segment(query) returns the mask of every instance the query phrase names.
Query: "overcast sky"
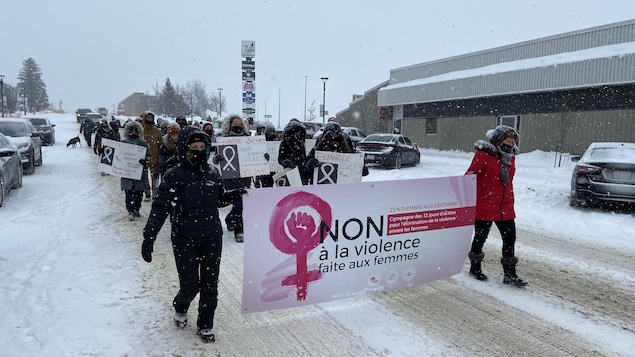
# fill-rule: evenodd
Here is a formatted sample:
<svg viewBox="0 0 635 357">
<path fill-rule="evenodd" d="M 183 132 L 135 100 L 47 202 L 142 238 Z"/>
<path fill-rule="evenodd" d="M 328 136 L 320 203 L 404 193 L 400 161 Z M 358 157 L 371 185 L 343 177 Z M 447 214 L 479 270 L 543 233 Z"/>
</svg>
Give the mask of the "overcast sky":
<svg viewBox="0 0 635 357">
<path fill-rule="evenodd" d="M 240 47 L 242 39 L 256 42 L 256 107 L 259 121 L 268 113 L 277 126 L 279 118 L 283 126 L 292 117 L 303 119 L 305 102 L 318 108 L 323 99 L 323 84 L 320 77 L 329 77 L 326 86 L 326 106 L 330 116 L 347 108 L 354 94 L 360 94 L 388 79 L 391 69 L 581 29 L 608 24 L 635 18 L 635 0 L 595 0 L 561 1 L 545 0 L 515 2 L 496 0 L 482 1 L 464 0 L 431 2 L 356 0 L 326 0 L 309 2 L 280 0 L 207 1 L 121 0 L 28 0 L 2 5 L 2 47 L 0 58 L 0 73 L 8 84 L 17 85 L 17 75 L 25 59 L 32 57 L 41 67 L 50 102 L 72 112 L 79 106 L 94 108 L 104 106 L 111 110 L 132 92 L 154 93 L 154 86 L 162 87 L 168 76 L 174 85 L 185 85 L 188 81 L 200 80 L 211 94 L 221 88 L 230 112 L 240 113 L 242 106 L 241 56 Z"/>
</svg>

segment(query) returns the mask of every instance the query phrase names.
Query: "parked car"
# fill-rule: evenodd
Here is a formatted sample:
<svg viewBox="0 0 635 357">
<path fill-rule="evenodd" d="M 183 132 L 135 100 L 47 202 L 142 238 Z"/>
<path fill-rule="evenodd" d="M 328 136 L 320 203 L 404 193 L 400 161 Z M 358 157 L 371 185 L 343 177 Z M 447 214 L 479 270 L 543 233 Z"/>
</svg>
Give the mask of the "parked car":
<svg viewBox="0 0 635 357">
<path fill-rule="evenodd" d="M 24 172 L 26 174 L 33 174 L 35 170 L 35 166 L 42 166 L 41 133 L 36 130 L 29 120 L 24 120 L 5 118 L 0 118 L 0 133 L 4 134 L 17 147 L 20 154 Z"/>
<path fill-rule="evenodd" d="M 22 182 L 23 170 L 20 155 L 16 146 L 6 137 L 0 133 L 0 207 L 1 207 L 7 194 L 8 194 L 9 190 L 22 187 Z"/>
<path fill-rule="evenodd" d="M 571 160 L 577 163 L 573 171 L 571 182 L 570 205 L 587 207 L 599 203 L 626 203 L 635 204 L 635 143 L 619 142 L 592 142 L 582 156 L 572 156 Z"/>
<path fill-rule="evenodd" d="M 388 134 L 376 133 L 368 136 L 358 143 L 357 148 L 357 152 L 365 153 L 364 158 L 365 164 L 377 164 L 383 167 L 400 169 L 403 165 L 416 166 L 420 161 L 420 152 L 419 147 L 416 143 L 412 143 L 407 137 L 399 134 Z"/>
<path fill-rule="evenodd" d="M 88 113 L 92 112 L 92 109 L 88 108 L 77 108 L 75 114 L 76 112 L 76 117 L 77 123 L 81 123 L 83 121 L 84 117 L 85 114 Z"/>
<path fill-rule="evenodd" d="M 32 123 L 36 130 L 42 132 L 42 143 L 45 145 L 51 145 L 55 143 L 55 124 L 52 124 L 48 118 L 44 117 L 29 117 L 28 120 Z"/>
<path fill-rule="evenodd" d="M 99 125 L 100 121 L 107 118 L 102 115 L 98 113 L 90 112 L 84 114 L 84 117 L 89 118 L 94 124 Z"/>
<path fill-rule="evenodd" d="M 342 131 L 349 136 L 351 140 L 354 147 L 355 148 L 359 142 L 363 140 L 366 136 L 359 128 L 353 127 L 342 127 Z M 323 132 L 323 128 L 317 132 L 313 135 L 313 139 L 317 139 L 321 138 Z"/>
<path fill-rule="evenodd" d="M 104 116 L 105 117 L 109 116 L 108 115 L 108 110 L 104 107 L 100 107 L 96 109 L 96 112 Z"/>
</svg>

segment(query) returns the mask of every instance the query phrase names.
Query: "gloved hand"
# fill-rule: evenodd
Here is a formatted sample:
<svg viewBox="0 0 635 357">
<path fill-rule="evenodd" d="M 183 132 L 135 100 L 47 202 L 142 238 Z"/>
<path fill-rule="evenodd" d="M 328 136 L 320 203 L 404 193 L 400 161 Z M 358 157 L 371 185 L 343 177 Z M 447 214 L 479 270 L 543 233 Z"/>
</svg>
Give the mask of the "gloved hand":
<svg viewBox="0 0 635 357">
<path fill-rule="evenodd" d="M 140 162 L 138 163 L 145 167 L 147 167 L 148 163 L 149 164 L 148 160 L 144 159 L 141 159 L 137 162 Z"/>
<path fill-rule="evenodd" d="M 282 165 L 283 167 L 292 169 L 296 167 L 296 165 L 292 160 L 286 159 L 287 160 L 283 160 Z"/>
<path fill-rule="evenodd" d="M 308 159 L 305 166 L 311 172 L 317 167 L 321 164 L 320 163 L 317 159 L 313 158 L 309 158 L 311 159 Z"/>
<path fill-rule="evenodd" d="M 365 166 L 364 165 L 362 172 L 362 176 L 367 176 L 369 173 L 369 171 L 367 167 Z"/>
<path fill-rule="evenodd" d="M 99 148 L 98 150 L 98 154 L 100 155 L 103 154 L 103 148 Z"/>
<path fill-rule="evenodd" d="M 270 155 L 268 153 L 264 153 L 264 157 L 266 161 L 269 161 L 270 159 Z"/>
<path fill-rule="evenodd" d="M 216 166 L 217 165 L 224 161 L 225 159 L 222 154 L 218 154 L 213 157 L 213 162 Z"/>
<path fill-rule="evenodd" d="M 242 195 L 249 193 L 246 189 L 242 188 L 238 188 L 238 189 L 229 190 L 224 192 L 222 199 L 223 202 L 228 204 L 232 204 L 242 198 Z"/>
<path fill-rule="evenodd" d="M 152 255 L 153 249 L 154 239 L 152 239 L 144 238 L 141 251 L 143 259 L 147 262 L 151 262 L 152 260 Z"/>
</svg>

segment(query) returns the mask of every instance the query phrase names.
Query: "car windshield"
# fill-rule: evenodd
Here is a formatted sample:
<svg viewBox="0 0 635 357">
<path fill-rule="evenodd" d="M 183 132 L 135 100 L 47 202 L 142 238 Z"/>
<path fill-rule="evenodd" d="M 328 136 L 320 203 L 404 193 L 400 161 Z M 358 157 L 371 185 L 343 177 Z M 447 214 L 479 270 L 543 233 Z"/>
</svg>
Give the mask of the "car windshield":
<svg viewBox="0 0 635 357">
<path fill-rule="evenodd" d="M 43 118 L 31 118 L 29 119 L 33 125 L 47 125 L 47 120 Z"/>
<path fill-rule="evenodd" d="M 385 135 L 377 135 L 371 134 L 364 139 L 364 141 L 386 142 L 390 142 L 392 141 L 394 137 L 393 136 Z"/>
<path fill-rule="evenodd" d="M 93 114 L 90 113 L 86 114 L 86 116 L 87 117 L 91 119 L 98 119 L 102 118 L 102 115 L 100 114 Z"/>
<path fill-rule="evenodd" d="M 621 147 L 614 147 L 612 148 L 597 148 L 593 149 L 589 156 L 590 160 L 595 161 L 617 161 L 622 162 L 635 163 L 635 148 Z"/>
<path fill-rule="evenodd" d="M 27 136 L 26 129 L 25 125 L 23 123 L 15 122 L 0 122 L 0 132 L 7 136 L 14 137 L 20 137 Z"/>
</svg>

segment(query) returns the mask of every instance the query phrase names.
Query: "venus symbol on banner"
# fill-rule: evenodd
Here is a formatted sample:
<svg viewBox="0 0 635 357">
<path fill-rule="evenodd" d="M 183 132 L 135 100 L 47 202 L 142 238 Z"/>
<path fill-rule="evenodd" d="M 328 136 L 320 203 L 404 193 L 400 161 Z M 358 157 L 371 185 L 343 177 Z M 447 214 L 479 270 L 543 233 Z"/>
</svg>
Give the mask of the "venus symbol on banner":
<svg viewBox="0 0 635 357">
<path fill-rule="evenodd" d="M 272 213 L 269 224 L 270 240 L 277 249 L 285 254 L 296 255 L 296 273 L 281 280 L 283 286 L 295 285 L 297 290 L 297 301 L 305 300 L 308 294 L 307 283 L 321 279 L 321 272 L 317 269 L 309 272 L 307 268 L 307 253 L 320 244 L 320 222 L 325 222 L 330 225 L 332 220 L 332 212 L 329 204 L 317 196 L 307 192 L 299 191 L 285 197 L 276 204 Z"/>
</svg>

